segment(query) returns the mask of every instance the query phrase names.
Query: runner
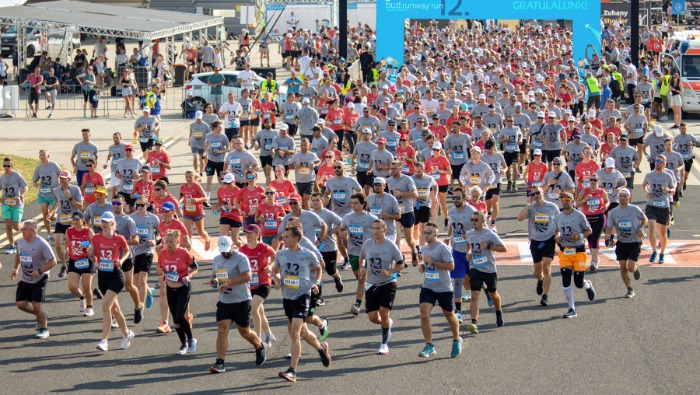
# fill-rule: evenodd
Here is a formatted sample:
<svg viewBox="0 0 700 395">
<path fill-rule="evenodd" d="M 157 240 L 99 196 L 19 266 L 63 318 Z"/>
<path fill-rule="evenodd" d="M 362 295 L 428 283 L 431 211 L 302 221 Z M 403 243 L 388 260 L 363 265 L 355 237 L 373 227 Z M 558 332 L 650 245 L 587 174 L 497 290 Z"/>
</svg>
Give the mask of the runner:
<svg viewBox="0 0 700 395">
<path fill-rule="evenodd" d="M 130 216 L 135 223 L 139 240 L 139 244 L 132 249 L 133 256 L 134 276 L 134 283 L 137 289 L 140 301 L 144 301 L 145 307 L 149 308 L 152 306 L 155 290 L 148 286 L 148 278 L 154 256 L 156 243 L 156 236 L 160 221 L 158 217 L 151 213 L 147 212 L 148 203 L 146 197 L 140 196 L 136 201 L 136 212 Z"/>
<path fill-rule="evenodd" d="M 138 140 L 144 157 L 147 156 L 148 151 L 152 150 L 155 140 L 158 139 L 160 131 L 160 121 L 156 115 L 151 116 L 151 110 L 148 106 L 144 106 L 142 110 L 142 116 L 136 119 L 134 126 L 134 135 L 138 134 Z"/>
<path fill-rule="evenodd" d="M 496 223 L 500 210 L 500 203 L 501 183 L 502 177 L 508 169 L 507 163 L 502 154 L 495 151 L 495 142 L 492 140 L 488 140 L 485 145 L 485 152 L 481 155 L 480 160 L 488 165 L 493 172 L 494 178 L 490 185 L 486 188 L 486 194 L 485 199 L 487 206 L 487 226 L 492 230 L 497 233 Z M 490 219 L 490 228 L 488 225 Z"/>
<path fill-rule="evenodd" d="M 43 224 L 47 234 L 47 241 L 54 242 L 54 237 L 51 231 L 51 222 L 56 219 L 49 212 L 49 208 L 53 206 L 55 198 L 52 192 L 53 188 L 58 187 L 58 176 L 61 171 L 60 166 L 53 161 L 50 161 L 50 155 L 49 151 L 45 149 L 40 149 L 39 154 L 40 163 L 35 169 L 32 179 L 34 187 L 38 189 L 38 203 L 41 209 Z"/>
<path fill-rule="evenodd" d="M 519 163 L 520 150 L 519 148 L 524 138 L 521 129 L 514 124 L 514 116 L 507 116 L 505 121 L 507 126 L 500 130 L 500 137 L 499 142 L 504 149 L 504 158 L 507 168 L 506 173 L 508 184 L 508 191 L 517 192 L 517 182 L 520 170 Z"/>
<path fill-rule="evenodd" d="M 612 158 L 606 158 L 605 163 L 605 168 L 598 170 L 594 175 L 598 177 L 600 188 L 606 191 L 609 200 L 609 204 L 605 214 L 608 215 L 610 211 L 619 205 L 618 193 L 620 189 L 625 188 L 627 185 L 622 173 L 615 169 L 615 160 Z M 613 239 L 611 238 L 606 238 L 605 242 L 606 248 Z"/>
<path fill-rule="evenodd" d="M 171 159 L 168 153 L 163 146 L 165 144 L 161 138 L 155 140 L 154 147 L 147 155 L 147 166 L 143 166 L 149 168 L 152 174 L 152 178 L 157 181 L 163 179 L 168 185 L 170 182 L 166 174 L 171 168 Z"/>
<path fill-rule="evenodd" d="M 117 323 L 123 334 L 121 349 L 128 349 L 135 335 L 128 327 L 119 305 L 118 296 L 125 284 L 122 266 L 130 257 L 130 251 L 124 237 L 115 233 L 115 215 L 110 212 L 106 212 L 101 216 L 102 226 L 102 233 L 96 235 L 92 238 L 91 243 L 87 250 L 89 256 L 98 268 L 98 286 L 103 296 L 102 307 L 103 318 L 102 323 L 102 336 L 100 341 L 97 345 L 97 349 L 105 352 L 109 350 L 108 343 L 109 335 L 112 328 L 112 317 L 116 318 Z"/>
<path fill-rule="evenodd" d="M 412 178 L 406 175 L 402 174 L 402 166 L 400 160 L 394 160 L 390 166 L 390 177 L 387 178 L 387 186 L 392 195 L 396 198 L 399 208 L 400 217 L 397 222 L 403 229 L 403 238 L 411 252 L 412 258 L 412 262 L 415 262 L 417 258 L 417 253 L 415 241 L 413 237 L 412 230 L 415 223 L 414 201 L 418 196 L 417 188 Z M 395 242 L 398 248 L 401 249 L 401 237 L 397 236 Z"/>
<path fill-rule="evenodd" d="M 432 145 L 432 155 L 425 160 L 425 166 L 427 174 L 431 176 L 435 180 L 438 185 L 438 190 L 439 206 L 444 214 L 447 212 L 447 192 L 449 184 L 448 177 L 452 173 L 450 164 L 442 149 L 442 144 L 436 141 Z M 445 229 L 447 226 L 447 218 L 445 218 L 444 223 Z M 436 215 L 434 219 L 438 219 Z"/>
<path fill-rule="evenodd" d="M 587 263 L 584 241 L 585 238 L 591 235 L 592 231 L 584 214 L 574 209 L 574 198 L 571 192 L 562 192 L 560 199 L 563 209 L 553 218 L 555 237 L 555 241 L 560 247 L 559 257 L 563 291 L 569 308 L 562 318 L 573 318 L 577 316 L 574 300 L 574 293 L 571 286 L 572 274 L 574 283 L 577 288 L 584 288 L 590 301 L 594 300 L 596 293 L 590 280 L 584 279 Z"/>
<path fill-rule="evenodd" d="M 327 227 L 326 237 L 320 240 L 319 250 L 322 256 L 322 259 L 325 264 L 326 273 L 334 279 L 336 289 L 339 293 L 343 291 L 344 287 L 340 274 L 337 270 L 336 266 L 338 254 L 336 239 L 340 226 L 342 222 L 342 218 L 334 212 L 323 207 L 323 201 L 320 194 L 313 193 L 311 199 L 312 212 L 319 216 L 325 223 Z"/>
<path fill-rule="evenodd" d="M 72 226 L 65 232 L 66 244 L 69 258 L 68 263 L 68 289 L 75 296 L 79 298 L 79 311 L 86 317 L 90 317 L 94 315 L 94 311 L 92 307 L 93 298 L 92 287 L 93 274 L 95 273 L 95 264 L 89 260 L 87 249 L 94 234 L 91 228 L 85 226 L 85 220 L 83 214 L 79 211 L 72 213 Z"/>
<path fill-rule="evenodd" d="M 682 188 L 679 193 L 679 196 L 683 196 L 682 192 L 686 190 L 687 179 L 690 174 L 694 160 L 693 147 L 700 147 L 700 141 L 693 135 L 687 133 L 687 125 L 684 121 L 679 124 L 679 129 L 680 133 L 674 137 L 674 141 L 676 149 L 681 155 L 683 159 L 685 167 L 684 168 L 685 172 L 684 172 Z"/>
<path fill-rule="evenodd" d="M 273 251 L 277 251 L 279 244 L 279 239 L 276 237 L 279 233 L 279 225 L 283 218 L 286 214 L 282 206 L 275 201 L 275 192 L 271 187 L 267 187 L 264 192 L 265 196 L 265 200 L 258 205 L 255 215 L 255 223 L 262 226 L 262 242 L 267 245 L 272 247 Z"/>
<path fill-rule="evenodd" d="M 211 247 L 211 238 L 204 228 L 204 221 L 205 215 L 203 205 L 207 198 L 203 189 L 199 183 L 200 179 L 192 170 L 185 171 L 185 184 L 181 185 L 180 192 L 181 206 L 184 206 L 183 215 L 183 221 L 187 230 L 187 234 L 192 234 L 193 226 L 196 226 L 197 233 L 204 242 L 205 251 L 209 251 Z"/>
<path fill-rule="evenodd" d="M 243 220 L 240 210 L 234 204 L 240 190 L 234 183 L 234 176 L 230 173 L 226 173 L 223 178 L 222 185 L 217 191 L 217 203 L 213 209 L 214 215 L 220 212 L 219 225 L 219 233 L 220 237 L 225 237 L 231 235 L 235 246 L 240 247 L 239 233 L 242 226 Z"/>
<path fill-rule="evenodd" d="M 253 346 L 256 352 L 255 366 L 261 366 L 266 360 L 266 347 L 255 332 L 250 329 L 251 298 L 254 305 L 257 297 L 259 301 L 259 309 L 262 309 L 262 303 L 269 293 L 269 275 L 267 271 L 267 261 L 270 257 L 263 255 L 265 262 L 257 262 L 258 268 L 251 268 L 250 257 L 243 251 L 236 252 L 233 248 L 233 242 L 229 236 L 221 236 L 218 245 L 219 254 L 212 260 L 212 273 L 210 279 L 211 286 L 218 289 L 218 299 L 216 317 L 218 330 L 216 344 L 217 358 L 214 364 L 209 369 L 212 374 L 225 373 L 225 359 L 228 348 L 228 336 L 231 325 L 235 323 L 240 335 Z M 258 285 L 258 295 L 251 295 L 250 283 L 254 276 L 263 273 L 267 276 L 268 285 Z M 253 317 L 256 330 L 261 328 L 260 320 L 255 321 L 256 313 L 253 309 Z M 264 298 L 259 295 L 265 288 L 267 293 Z M 257 246 L 250 248 L 251 251 L 261 249 Z M 262 310 L 262 317 L 266 324 L 267 320 Z M 256 245 L 258 235 L 256 234 L 254 240 Z M 260 271 L 261 266 L 265 267 Z"/>
<path fill-rule="evenodd" d="M 596 271 L 599 263 L 598 255 L 599 249 L 599 239 L 604 228 L 606 219 L 605 215 L 609 206 L 609 198 L 607 192 L 600 185 L 600 179 L 596 173 L 593 173 L 588 180 L 590 186 L 582 189 L 578 194 L 576 200 L 576 205 L 586 217 L 588 222 L 591 227 L 591 233 L 587 238 L 591 256 L 590 271 Z"/>
<path fill-rule="evenodd" d="M 313 191 L 313 186 L 316 176 L 313 170 L 315 168 L 320 164 L 320 159 L 313 153 L 309 151 L 310 143 L 308 139 L 302 138 L 300 145 L 300 152 L 294 153 L 289 161 L 289 165 L 293 166 L 295 170 L 296 189 L 298 194 L 302 195 L 302 204 L 304 210 L 309 210 L 310 206 L 310 198 Z"/>
<path fill-rule="evenodd" d="M 370 214 L 385 221 L 387 230 L 385 237 L 392 242 L 396 244 L 397 235 L 395 221 L 400 220 L 401 216 L 400 207 L 395 196 L 384 192 L 387 188 L 385 178 L 381 177 L 375 177 L 373 183 L 373 193 L 368 196 L 366 206 L 369 210 Z"/>
<path fill-rule="evenodd" d="M 654 161 L 654 170 L 646 174 L 642 184 L 642 189 L 646 192 L 647 202 L 645 209 L 645 213 L 649 222 L 649 241 L 652 252 L 648 262 L 654 263 L 658 255 L 658 264 L 666 263 L 664 255 L 667 244 L 667 229 L 670 224 L 670 202 L 677 186 L 675 178 L 670 172 L 665 171 L 666 164 L 666 160 L 664 156 L 659 154 Z M 656 242 L 657 232 L 659 241 L 658 247 Z M 657 253 L 657 246 L 659 250 Z"/>
<path fill-rule="evenodd" d="M 55 197 L 55 201 L 51 210 L 57 218 L 54 229 L 56 254 L 58 257 L 58 263 L 62 266 L 58 276 L 61 278 L 65 277 L 68 268 L 66 264 L 65 256 L 66 246 L 64 243 L 64 236 L 72 221 L 71 217 L 73 212 L 78 211 L 82 209 L 82 197 L 79 187 L 70 184 L 71 176 L 70 172 L 63 170 L 59 175 L 59 185 L 52 190 Z M 8 228 L 6 221 L 6 229 L 12 229 Z M 13 241 L 9 237 L 8 241 Z M 5 171 L 9 170 L 5 167 Z M 8 163 L 5 160 L 4 164 Z"/>
<path fill-rule="evenodd" d="M 86 165 L 89 171 L 83 175 L 83 178 L 80 182 L 81 188 L 81 192 L 83 195 L 83 210 L 85 210 L 88 206 L 96 201 L 95 192 L 96 188 L 101 187 L 104 189 L 106 184 L 101 174 L 96 171 L 95 161 L 92 159 L 88 159 Z"/>
<path fill-rule="evenodd" d="M 121 180 L 116 177 L 116 171 L 117 163 L 126 156 L 125 152 L 126 144 L 122 143 L 122 138 L 121 133 L 115 132 L 112 136 L 114 144 L 108 147 L 108 156 L 102 169 L 107 169 L 109 165 L 111 172 L 110 183 L 112 190 L 111 195 L 117 194 Z"/>
<path fill-rule="evenodd" d="M 424 236 L 422 233 L 425 226 L 431 219 L 431 207 L 437 204 L 437 199 L 438 187 L 436 181 L 431 177 L 424 173 L 425 166 L 421 161 L 415 164 L 415 173 L 410 176 L 416 188 L 417 196 L 414 207 L 416 225 L 412 228 L 413 230 L 412 240 L 419 243 L 416 247 L 417 252 L 421 244 L 425 244 Z"/>
<path fill-rule="evenodd" d="M 378 219 L 372 223 L 372 238 L 365 241 L 362 246 L 358 264 L 360 268 L 358 278 L 366 281 L 366 309 L 370 322 L 382 326 L 382 339 L 378 354 L 385 355 L 389 353 L 388 342 L 390 340 L 393 321 L 389 316 L 393 305 L 397 287 L 396 275 L 404 268 L 404 261 L 401 252 L 394 243 L 389 241 L 385 236 L 387 232 L 387 227 L 384 220 Z"/>
<path fill-rule="evenodd" d="M 631 284 L 629 272 L 632 272 L 635 280 L 639 280 L 641 276 L 639 268 L 638 261 L 644 237 L 643 229 L 647 226 L 648 220 L 646 216 L 639 207 L 630 203 L 631 193 L 627 188 L 623 188 L 618 191 L 619 202 L 619 206 L 611 210 L 607 220 L 606 231 L 606 235 L 612 236 L 613 232 L 618 235 L 618 239 L 617 244 L 610 236 L 611 242 L 611 247 L 615 247 L 616 257 L 620 266 L 620 271 L 623 282 L 627 288 L 626 298 L 631 298 L 635 296 L 635 292 Z"/>
<path fill-rule="evenodd" d="M 112 210 L 115 217 L 116 227 L 116 233 L 124 237 L 129 246 L 139 246 L 139 235 L 134 220 L 124 212 L 125 203 L 123 195 L 115 195 L 112 199 Z M 137 324 L 143 319 L 144 309 L 143 301 L 139 298 L 139 294 L 138 290 L 134 284 L 134 255 L 131 251 L 129 258 L 125 260 L 121 268 L 123 272 L 125 281 L 124 287 L 129 294 L 134 304 L 134 323 Z"/>
<path fill-rule="evenodd" d="M 163 214 L 163 206 L 168 202 L 172 203 L 172 207 L 174 207 L 175 213 L 178 217 L 182 217 L 182 211 L 177 199 L 173 195 L 169 193 L 167 184 L 162 180 L 160 180 L 154 183 L 153 211 L 158 216 L 161 221 L 165 218 Z"/>
<path fill-rule="evenodd" d="M 536 293 L 541 296 L 540 305 L 544 306 L 548 306 L 548 295 L 552 280 L 551 271 L 551 264 L 555 253 L 554 226 L 552 220 L 560 211 L 556 204 L 546 201 L 545 202 L 543 188 L 539 186 L 533 186 L 530 196 L 528 196 L 526 205 L 519 213 L 517 219 L 522 222 L 526 219 L 528 220 L 528 236 L 530 248 L 530 252 L 533 258 L 534 268 L 534 275 L 537 280 Z"/>
<path fill-rule="evenodd" d="M 229 145 L 229 141 L 226 136 L 221 134 L 222 127 L 220 121 L 215 121 L 212 125 L 212 133 L 206 135 L 204 154 L 206 156 L 205 167 L 207 178 L 206 188 L 205 188 L 207 199 L 210 199 L 212 178 L 216 172 L 218 182 L 220 183 L 224 174 L 224 160 L 230 149 Z"/>
<path fill-rule="evenodd" d="M 46 290 L 51 268 L 56 265 L 56 260 L 50 245 L 47 241 L 37 235 L 37 224 L 32 220 L 27 220 L 22 223 L 22 237 L 17 242 L 18 252 L 14 260 L 14 269 L 10 276 L 11 281 L 15 281 L 21 268 L 20 278 L 16 293 L 16 307 L 20 310 L 35 316 L 37 321 L 36 333 L 35 338 L 44 339 L 49 338 L 48 321 L 48 316 L 42 307 L 45 302 Z"/>
<path fill-rule="evenodd" d="M 198 272 L 198 266 L 191 255 L 184 248 L 180 247 L 181 234 L 178 229 L 167 230 L 163 239 L 164 247 L 159 253 L 156 274 L 165 278 L 167 299 L 169 310 L 173 317 L 174 326 L 182 346 L 176 351 L 177 356 L 196 352 L 197 340 L 193 337 L 191 325 L 187 317 L 187 312 L 192 291 L 191 280 Z"/>
<path fill-rule="evenodd" d="M 562 209 L 562 204 L 560 200 L 560 197 L 563 192 L 567 192 L 573 195 L 576 191 L 576 187 L 571 177 L 562 170 L 562 160 L 558 157 L 552 161 L 552 170 L 546 174 L 543 180 L 543 190 L 546 200 L 555 203 L 560 210 Z"/>
<path fill-rule="evenodd" d="M 453 287 L 449 272 L 454 269 L 454 260 L 448 246 L 437 240 L 439 229 L 436 224 L 428 223 L 423 231 L 427 243 L 423 245 L 419 259 L 419 272 L 425 274 L 419 298 L 421 322 L 421 327 L 426 344 L 423 350 L 419 353 L 419 357 L 428 357 L 437 355 L 433 343 L 432 330 L 430 322 L 430 315 L 435 303 L 439 304 L 448 323 L 453 337 L 451 357 L 454 358 L 460 355 L 462 350 L 462 340 L 459 334 L 459 322 L 453 310 L 454 306 L 453 301 L 454 296 Z M 461 288 L 461 284 L 457 285 Z"/>
<path fill-rule="evenodd" d="M 250 181 L 246 178 L 250 171 L 256 172 L 259 166 L 256 160 L 251 153 L 244 149 L 243 139 L 239 138 L 234 138 L 232 144 L 234 149 L 228 152 L 225 160 L 223 172 L 226 173 L 228 172 L 234 175 L 236 184 L 240 188 L 244 188 Z"/>
<path fill-rule="evenodd" d="M 195 122 L 190 124 L 189 131 L 188 144 L 191 148 L 193 164 L 193 170 L 201 176 L 203 175 L 204 168 L 205 148 L 205 142 L 208 134 L 212 133 L 212 131 L 208 124 L 204 123 L 202 120 L 203 115 L 201 111 L 195 111 Z"/>
<path fill-rule="evenodd" d="M 613 148 L 610 153 L 610 157 L 615 160 L 615 168 L 620 171 L 625 180 L 627 185 L 630 190 L 634 189 L 634 178 L 636 170 L 635 170 L 634 166 L 638 161 L 640 157 L 635 148 L 629 146 L 628 134 L 621 134 L 619 140 L 619 145 Z"/>
<path fill-rule="evenodd" d="M 125 150 L 125 158 L 118 162 L 115 172 L 116 178 L 120 180 L 119 190 L 118 194 L 123 197 L 126 204 L 125 211 L 129 214 L 134 213 L 134 200 L 131 195 L 134 187 L 134 182 L 140 180 L 140 172 L 142 165 L 140 161 L 134 158 L 133 153 L 134 148 L 133 145 L 126 145 Z"/>
<path fill-rule="evenodd" d="M 271 180 L 272 160 L 272 143 L 278 135 L 277 131 L 272 129 L 273 125 L 267 119 L 263 124 L 263 128 L 255 134 L 252 139 L 253 147 L 256 150 L 260 150 L 259 158 L 260 160 L 260 165 L 263 169 L 266 181 L 266 185 L 269 185 Z"/>
<path fill-rule="evenodd" d="M 284 372 L 280 372 L 279 376 L 291 382 L 296 382 L 296 372 L 301 352 L 301 338 L 319 352 L 322 364 L 326 367 L 330 366 L 331 360 L 329 346 L 327 342 L 320 343 L 308 329 L 305 321 L 309 308 L 310 294 L 318 292 L 318 283 L 321 278 L 321 271 L 318 258 L 311 252 L 299 246 L 302 236 L 301 231 L 293 226 L 283 231 L 283 240 L 286 248 L 278 252 L 276 256 L 273 271 L 273 283 L 276 289 L 282 288 L 282 294 L 285 313 L 288 319 L 288 328 L 291 344 L 291 356 L 290 367 Z"/>
<path fill-rule="evenodd" d="M 351 156 L 352 163 L 352 167 L 356 172 L 356 177 L 358 182 L 363 189 L 364 194 L 368 195 L 371 189 L 374 177 L 370 171 L 371 160 L 371 156 L 374 151 L 378 149 L 378 146 L 371 141 L 372 133 L 369 128 L 363 128 L 361 132 L 361 140 L 355 146 Z"/>
<path fill-rule="evenodd" d="M 473 334 L 478 334 L 479 302 L 480 291 L 485 285 L 496 311 L 496 326 L 501 328 L 504 324 L 502 313 L 502 302 L 501 297 L 497 290 L 497 271 L 494 252 L 507 252 L 507 249 L 498 235 L 493 231 L 485 227 L 485 215 L 480 210 L 471 214 L 472 229 L 466 232 L 465 241 L 469 266 L 469 278 L 471 293 L 470 310 L 471 320 L 466 329 Z"/>
<path fill-rule="evenodd" d="M 6 156 L 3 160 L 4 171 L 0 176 L 0 187 L 2 187 L 2 216 L 4 221 L 6 238 L 9 244 L 7 254 L 16 254 L 16 249 L 13 231 L 19 231 L 22 219 L 24 206 L 24 195 L 28 189 L 28 185 L 22 175 L 13 169 L 14 165 L 12 158 Z M 66 272 L 65 265 L 61 257 L 62 268 L 60 277 L 64 277 Z"/>
</svg>

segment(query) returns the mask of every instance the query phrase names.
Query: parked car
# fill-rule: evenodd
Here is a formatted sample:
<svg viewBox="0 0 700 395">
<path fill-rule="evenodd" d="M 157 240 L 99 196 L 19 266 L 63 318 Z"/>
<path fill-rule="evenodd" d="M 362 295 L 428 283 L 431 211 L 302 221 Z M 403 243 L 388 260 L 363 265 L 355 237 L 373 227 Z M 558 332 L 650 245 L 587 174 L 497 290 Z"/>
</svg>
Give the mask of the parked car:
<svg viewBox="0 0 700 395">
<path fill-rule="evenodd" d="M 39 54 L 44 50 L 49 51 L 49 56 L 55 57 L 61 50 L 65 37 L 65 30 L 59 29 L 50 29 L 45 31 L 46 35 L 42 35 L 42 30 L 37 28 L 27 28 L 27 41 L 26 56 L 28 60 Z M 7 58 L 11 56 L 12 50 L 17 44 L 17 29 L 16 25 L 10 25 L 8 29 L 0 36 L 1 49 L 1 53 L 3 57 Z M 78 34 L 72 34 L 72 38 L 73 48 L 77 48 L 81 46 L 80 40 Z M 67 50 L 63 49 L 64 55 Z"/>
<path fill-rule="evenodd" d="M 210 88 L 207 84 L 208 79 L 214 72 L 205 72 L 203 73 L 193 74 L 190 79 L 185 85 L 185 89 L 183 93 L 183 109 L 184 107 L 184 100 L 191 93 L 193 97 L 193 104 L 197 110 L 202 110 L 206 104 L 212 101 L 210 93 Z M 219 72 L 225 79 L 225 84 L 223 88 L 224 101 L 226 101 L 229 92 L 233 92 L 238 99 L 241 95 L 241 86 L 238 80 L 239 71 L 231 70 L 224 70 Z M 279 93 L 276 98 L 277 103 L 280 104 L 286 101 L 286 86 L 282 86 L 280 82 Z M 264 78 L 260 77 L 254 84 L 256 88 L 259 88 L 260 84 Z"/>
</svg>

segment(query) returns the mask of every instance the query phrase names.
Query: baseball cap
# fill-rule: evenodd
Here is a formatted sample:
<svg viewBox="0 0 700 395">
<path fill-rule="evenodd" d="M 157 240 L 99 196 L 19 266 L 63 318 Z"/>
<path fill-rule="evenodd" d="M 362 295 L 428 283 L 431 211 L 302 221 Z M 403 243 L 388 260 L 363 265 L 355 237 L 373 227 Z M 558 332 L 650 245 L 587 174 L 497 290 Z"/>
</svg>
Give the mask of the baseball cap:
<svg viewBox="0 0 700 395">
<path fill-rule="evenodd" d="M 608 157 L 605 161 L 605 167 L 608 168 L 614 168 L 615 166 L 615 162 L 614 158 Z"/>
<path fill-rule="evenodd" d="M 514 105 L 515 108 L 522 107 L 522 104 L 520 102 L 516 102 Z"/>
<path fill-rule="evenodd" d="M 125 146 L 125 149 L 126 151 L 131 150 L 133 151 L 134 148 L 133 145 L 129 144 Z"/>
<path fill-rule="evenodd" d="M 628 140 L 628 134 L 624 133 L 621 133 L 620 138 L 620 140 Z"/>
<path fill-rule="evenodd" d="M 622 188 L 618 191 L 618 195 L 624 195 L 631 196 L 631 193 L 629 189 L 627 188 Z"/>
<path fill-rule="evenodd" d="M 378 139 L 377 142 L 378 143 L 382 143 L 386 144 L 387 142 L 386 138 L 382 137 Z"/>
<path fill-rule="evenodd" d="M 663 136 L 664 132 L 662 127 L 660 125 L 656 125 L 654 128 L 654 132 L 657 137 L 659 137 Z"/>
<path fill-rule="evenodd" d="M 363 128 L 361 132 L 363 134 L 372 134 L 371 130 L 368 128 Z"/>
<path fill-rule="evenodd" d="M 559 75 L 559 79 L 565 79 L 566 77 L 567 76 L 563 73 L 562 73 L 560 74 Z"/>
<path fill-rule="evenodd" d="M 235 178 L 233 174 L 229 173 L 226 173 L 223 178 L 222 182 L 226 184 L 230 184 L 230 183 L 234 182 Z"/>
<path fill-rule="evenodd" d="M 218 251 L 221 252 L 230 252 L 233 244 L 231 238 L 228 236 L 224 236 L 219 238 L 218 245 Z"/>
<path fill-rule="evenodd" d="M 151 109 L 149 107 L 145 106 L 144 106 L 142 110 L 143 112 L 147 112 L 150 113 Z"/>
<path fill-rule="evenodd" d="M 572 116 L 569 116 L 568 119 L 568 121 L 576 121 L 576 118 Z"/>
<path fill-rule="evenodd" d="M 550 111 L 549 114 L 548 114 L 550 118 L 556 118 L 557 115 L 556 112 L 552 111 Z"/>
<path fill-rule="evenodd" d="M 568 198 L 572 200 L 574 199 L 573 195 L 569 192 L 562 192 L 560 196 L 560 198 L 568 197 Z"/>
<path fill-rule="evenodd" d="M 581 136 L 581 133 L 577 131 L 573 133 L 572 136 L 574 139 L 579 138 L 580 140 Z"/>
<path fill-rule="evenodd" d="M 249 224 L 244 228 L 244 232 L 247 233 L 252 233 L 261 234 L 261 231 L 260 227 L 256 224 Z"/>
<path fill-rule="evenodd" d="M 487 140 L 485 144 L 485 149 L 491 149 L 495 147 L 495 144 L 493 140 Z"/>
<path fill-rule="evenodd" d="M 562 162 L 560 157 L 555 157 L 552 162 L 554 163 L 561 164 Z"/>
<path fill-rule="evenodd" d="M 476 146 L 475 145 L 472 149 L 472 151 L 474 151 L 480 154 L 482 153 L 482 151 L 480 147 Z"/>
<path fill-rule="evenodd" d="M 176 205 L 169 201 L 162 204 L 161 210 L 166 211 L 172 211 L 176 209 Z"/>
<path fill-rule="evenodd" d="M 386 181 L 384 177 L 375 177 L 373 184 L 386 184 Z"/>
<path fill-rule="evenodd" d="M 298 201 L 302 199 L 300 195 L 297 193 L 292 193 L 289 197 L 288 199 L 289 201 L 296 200 Z"/>
<path fill-rule="evenodd" d="M 538 113 L 537 111 L 537 115 L 538 119 L 539 117 L 543 118 L 545 117 L 545 113 L 541 111 L 539 111 Z"/>
<path fill-rule="evenodd" d="M 195 114 L 195 119 L 202 119 L 203 117 L 203 115 L 202 111 L 196 111 Z"/>
<path fill-rule="evenodd" d="M 164 143 L 163 139 L 159 138 L 155 140 L 154 145 L 160 145 L 160 146 L 164 145 Z"/>
<path fill-rule="evenodd" d="M 72 179 L 72 177 L 70 173 L 68 171 L 64 170 L 59 173 L 59 178 L 63 178 Z"/>
<path fill-rule="evenodd" d="M 84 215 L 83 213 L 79 211 L 76 211 L 72 213 L 71 218 L 76 218 L 84 219 Z"/>
<path fill-rule="evenodd" d="M 140 172 L 151 172 L 151 170 L 150 166 L 146 165 L 145 165 L 141 167 Z"/>
<path fill-rule="evenodd" d="M 115 218 L 114 214 L 110 211 L 105 211 L 101 216 L 101 221 L 104 222 L 115 222 Z"/>
<path fill-rule="evenodd" d="M 309 98 L 306 98 L 306 97 L 302 99 L 302 104 L 310 104 L 310 102 Z"/>
<path fill-rule="evenodd" d="M 478 98 L 481 99 L 486 99 L 486 95 L 484 94 L 480 94 Z"/>
<path fill-rule="evenodd" d="M 108 194 L 105 188 L 101 186 L 100 186 L 95 189 L 94 193 L 97 194 L 107 195 Z"/>
<path fill-rule="evenodd" d="M 325 124 L 325 120 L 321 118 L 319 120 L 318 118 L 317 124 L 319 125 L 323 125 Z"/>
<path fill-rule="evenodd" d="M 289 128 L 289 127 L 286 123 L 282 123 L 279 127 L 280 130 L 288 130 Z"/>
<path fill-rule="evenodd" d="M 432 145 L 432 149 L 442 149 L 442 144 L 440 142 L 436 142 Z"/>
</svg>

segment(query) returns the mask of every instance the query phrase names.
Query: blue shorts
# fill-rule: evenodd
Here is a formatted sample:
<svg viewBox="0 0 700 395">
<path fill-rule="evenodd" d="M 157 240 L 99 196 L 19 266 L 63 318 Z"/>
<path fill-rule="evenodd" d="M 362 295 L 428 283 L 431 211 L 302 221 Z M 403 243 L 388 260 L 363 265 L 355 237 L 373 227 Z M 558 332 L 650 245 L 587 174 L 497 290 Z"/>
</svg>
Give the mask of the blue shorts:
<svg viewBox="0 0 700 395">
<path fill-rule="evenodd" d="M 464 279 L 469 269 L 469 265 L 466 256 L 466 252 L 458 252 L 452 249 L 452 255 L 454 262 L 454 269 L 450 273 L 450 278 L 455 278 Z"/>
<path fill-rule="evenodd" d="M 47 198 L 40 195 L 38 195 L 38 204 L 48 204 L 49 206 L 53 206 L 55 202 L 55 198 L 53 197 Z"/>
</svg>

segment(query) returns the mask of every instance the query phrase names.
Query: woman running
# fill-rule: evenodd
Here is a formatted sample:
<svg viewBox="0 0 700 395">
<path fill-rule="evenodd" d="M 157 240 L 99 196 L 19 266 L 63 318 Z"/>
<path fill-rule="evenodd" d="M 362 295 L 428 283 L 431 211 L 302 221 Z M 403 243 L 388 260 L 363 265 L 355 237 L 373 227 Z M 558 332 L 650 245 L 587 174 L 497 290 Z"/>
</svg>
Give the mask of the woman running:
<svg viewBox="0 0 700 395">
<path fill-rule="evenodd" d="M 92 282 L 95 269 L 94 263 L 89 260 L 87 249 L 94 234 L 90 227 L 86 227 L 83 213 L 77 211 L 72 214 L 72 226 L 67 229 L 66 234 L 66 248 L 69 256 L 68 265 L 68 289 L 75 296 L 79 298 L 79 311 L 86 317 L 90 317 L 94 315 L 94 311 L 92 307 L 93 296 L 92 289 Z"/>
<path fill-rule="evenodd" d="M 203 204 L 207 199 L 205 192 L 198 182 L 201 179 L 191 169 L 185 172 L 186 183 L 181 186 L 180 191 L 181 200 L 184 204 L 184 210 L 183 221 L 186 227 L 188 234 L 193 234 L 193 225 L 196 226 L 197 232 L 204 242 L 205 250 L 209 250 L 211 246 L 211 238 L 204 228 L 204 219 L 205 215 L 204 211 Z"/>
</svg>

